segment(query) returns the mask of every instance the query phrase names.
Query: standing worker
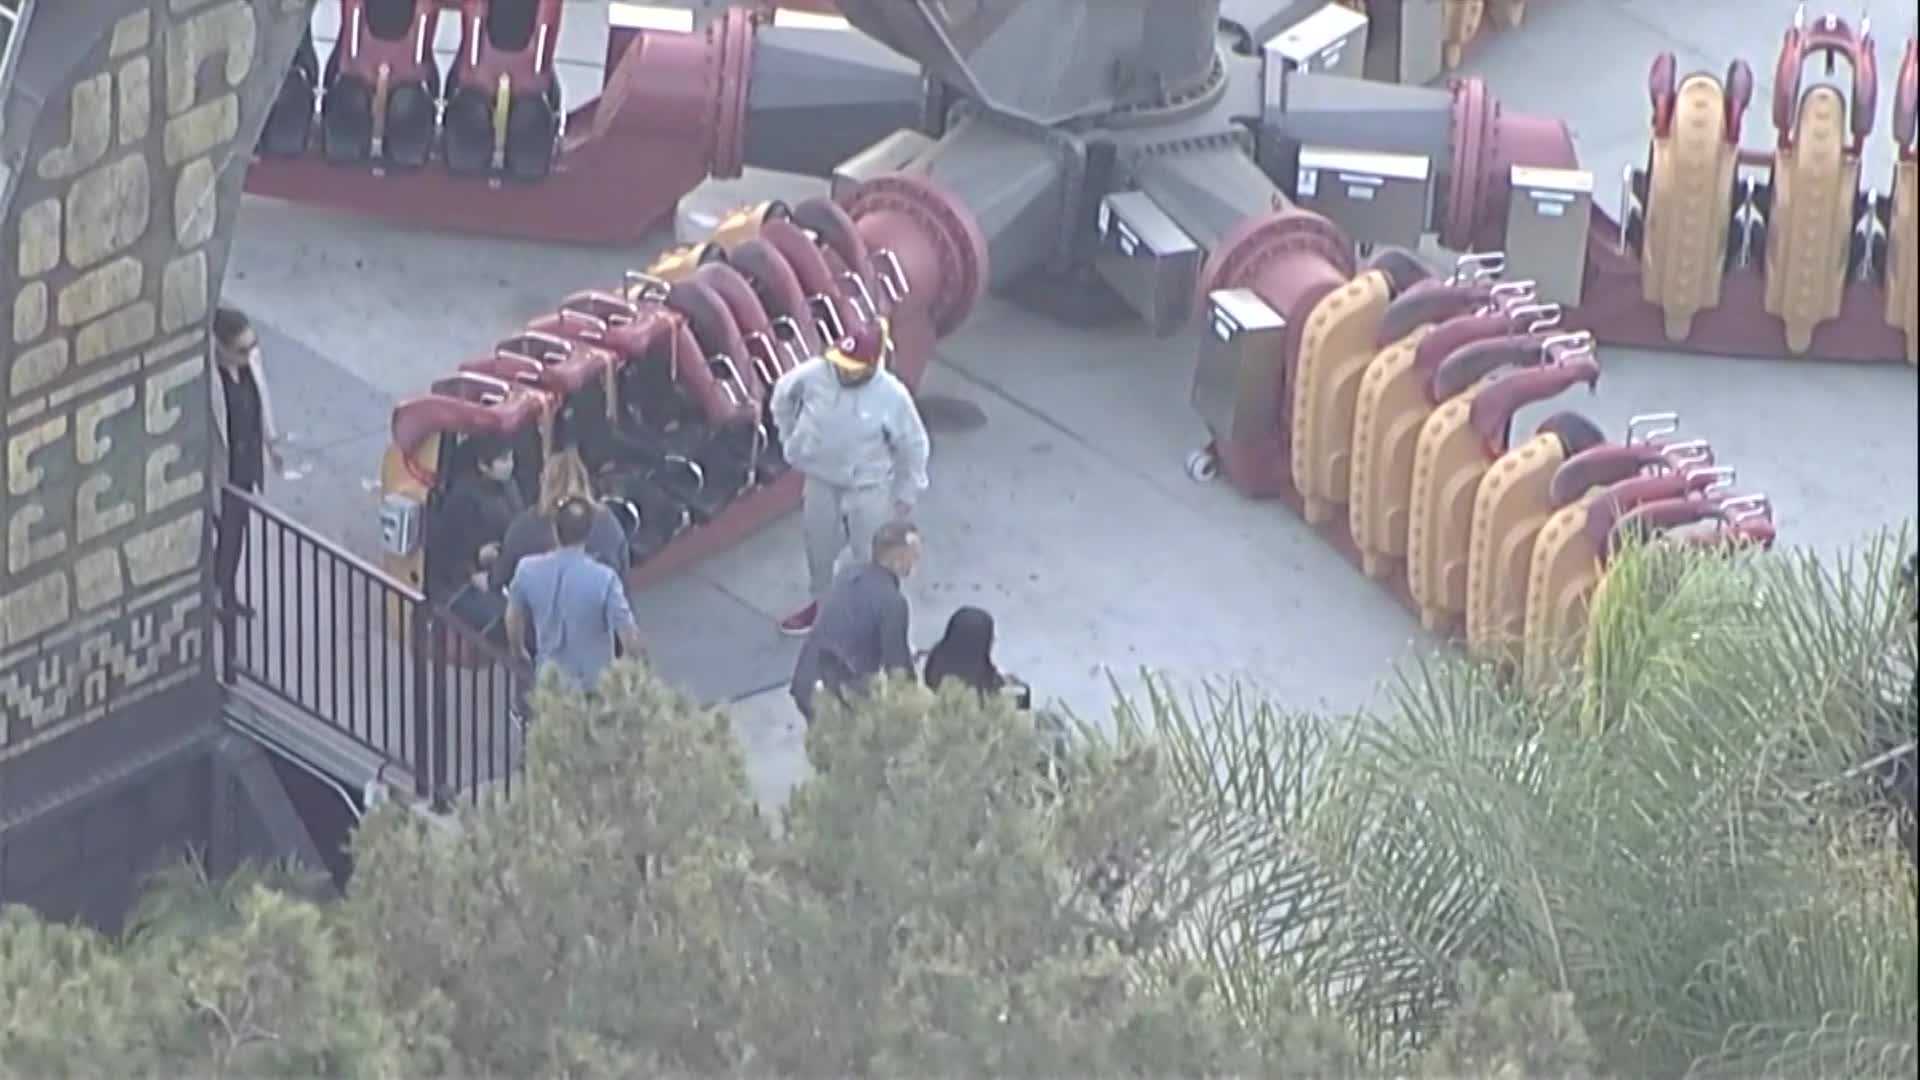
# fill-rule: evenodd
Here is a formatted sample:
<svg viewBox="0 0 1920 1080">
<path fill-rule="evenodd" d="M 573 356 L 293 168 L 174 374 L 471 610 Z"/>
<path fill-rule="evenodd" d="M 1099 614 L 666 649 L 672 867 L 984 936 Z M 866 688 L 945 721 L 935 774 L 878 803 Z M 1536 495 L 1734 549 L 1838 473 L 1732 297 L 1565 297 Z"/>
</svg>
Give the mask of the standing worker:
<svg viewBox="0 0 1920 1080">
<path fill-rule="evenodd" d="M 884 365 L 892 346 L 885 319 L 863 321 L 823 356 L 806 361 L 783 375 L 775 385 L 770 407 L 786 461 L 804 475 L 802 523 L 808 565 L 810 598 L 806 606 L 780 622 L 782 632 L 802 636 L 813 629 L 822 602 L 833 586 L 836 561 L 847 550 L 854 566 L 871 562 L 874 532 L 891 520 L 905 520 L 928 485 L 929 439 L 910 392 Z"/>
<path fill-rule="evenodd" d="M 251 495 L 263 492 L 268 465 L 278 470 L 282 464 L 278 447 L 280 440 L 263 371 L 257 334 L 246 315 L 235 308 L 219 307 L 212 318 L 214 373 L 209 388 L 215 399 L 212 414 L 217 444 L 213 458 L 216 493 L 228 485 Z M 235 578 L 246 544 L 247 510 L 218 496 L 216 502 L 215 573 L 223 617 L 252 616 L 252 612 L 235 594 Z"/>
</svg>

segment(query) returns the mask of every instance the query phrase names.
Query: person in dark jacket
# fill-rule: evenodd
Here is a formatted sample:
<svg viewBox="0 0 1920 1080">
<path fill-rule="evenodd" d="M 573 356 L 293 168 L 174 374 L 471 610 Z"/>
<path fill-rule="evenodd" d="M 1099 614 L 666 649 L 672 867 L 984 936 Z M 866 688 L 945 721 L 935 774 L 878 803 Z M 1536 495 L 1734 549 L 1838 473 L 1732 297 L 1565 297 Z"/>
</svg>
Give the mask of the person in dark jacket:
<svg viewBox="0 0 1920 1080">
<path fill-rule="evenodd" d="M 209 383 L 214 397 L 212 416 L 218 445 L 214 457 L 215 488 L 228 485 L 248 494 L 262 493 L 269 468 L 281 467 L 280 439 L 263 370 L 258 336 L 247 316 L 236 308 L 220 307 L 212 317 L 214 376 Z M 221 498 L 217 501 L 215 572 L 224 615 L 250 616 L 252 610 L 235 595 L 235 580 L 246 542 L 247 512 Z"/>
<path fill-rule="evenodd" d="M 872 536 L 872 561 L 848 568 L 837 580 L 819 609 L 819 615 L 801 650 L 789 689 L 803 717 L 811 724 L 816 693 L 823 688 L 842 698 L 847 690 L 883 672 L 914 675 L 912 650 L 909 644 L 910 608 L 900 584 L 913 573 L 922 552 L 919 530 L 906 520 L 884 523 Z"/>
<path fill-rule="evenodd" d="M 585 546 L 588 554 L 623 578 L 629 569 L 629 545 L 627 535 L 611 512 L 595 498 L 587 468 L 578 454 L 570 450 L 551 455 L 542 467 L 538 504 L 523 511 L 506 528 L 499 552 L 490 569 L 490 583 L 494 589 L 505 589 L 522 559 L 555 550 L 558 509 L 571 500 L 583 501 L 593 508 L 593 519 Z"/>
<path fill-rule="evenodd" d="M 469 584 L 489 591 L 488 571 L 500 557 L 502 541 L 510 524 L 526 507 L 514 477 L 514 452 L 505 441 L 477 437 L 471 444 L 470 470 L 453 477 L 446 497 L 432 525 L 436 547 L 430 591 L 449 600 Z"/>
</svg>

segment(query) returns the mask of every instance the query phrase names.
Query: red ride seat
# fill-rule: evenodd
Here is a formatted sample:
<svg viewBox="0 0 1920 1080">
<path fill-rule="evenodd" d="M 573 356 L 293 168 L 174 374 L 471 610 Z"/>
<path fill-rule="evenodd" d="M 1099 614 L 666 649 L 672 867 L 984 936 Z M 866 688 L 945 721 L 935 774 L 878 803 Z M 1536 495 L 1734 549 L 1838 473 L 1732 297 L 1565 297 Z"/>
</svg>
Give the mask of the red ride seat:
<svg viewBox="0 0 1920 1080">
<path fill-rule="evenodd" d="M 463 175 L 502 174 L 524 181 L 546 177 L 557 154 L 562 112 L 561 88 L 553 67 L 563 5 L 561 0 L 461 0 L 462 39 L 450 76 L 444 119 L 444 159 L 449 170 Z"/>
<path fill-rule="evenodd" d="M 426 162 L 433 146 L 440 78 L 432 47 L 439 14 L 438 0 L 340 0 L 340 34 L 328 62 L 322 111 L 322 141 L 325 158 L 336 163 L 376 162 L 404 168 L 418 167 Z"/>
</svg>

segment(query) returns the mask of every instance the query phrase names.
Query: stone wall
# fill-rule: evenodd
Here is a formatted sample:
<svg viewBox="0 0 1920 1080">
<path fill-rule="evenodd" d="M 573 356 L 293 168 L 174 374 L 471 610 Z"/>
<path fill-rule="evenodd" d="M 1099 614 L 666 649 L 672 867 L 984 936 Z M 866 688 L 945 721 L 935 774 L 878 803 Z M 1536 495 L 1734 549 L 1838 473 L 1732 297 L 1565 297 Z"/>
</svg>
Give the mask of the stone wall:
<svg viewBox="0 0 1920 1080">
<path fill-rule="evenodd" d="M 125 764 L 216 719 L 210 661 L 217 650 L 207 581 L 211 407 L 206 336 L 253 143 L 311 12 L 312 0 L 55 0 L 34 5 L 0 109 L 0 441 L 5 447 L 0 524 L 0 845 L 10 827 L 125 775 Z"/>
</svg>

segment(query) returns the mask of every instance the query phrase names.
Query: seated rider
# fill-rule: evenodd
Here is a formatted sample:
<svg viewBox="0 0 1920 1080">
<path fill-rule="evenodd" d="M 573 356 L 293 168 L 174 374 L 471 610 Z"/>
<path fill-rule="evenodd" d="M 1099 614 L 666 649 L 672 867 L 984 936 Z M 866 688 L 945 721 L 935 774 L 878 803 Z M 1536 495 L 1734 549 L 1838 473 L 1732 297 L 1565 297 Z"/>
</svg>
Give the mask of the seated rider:
<svg viewBox="0 0 1920 1080">
<path fill-rule="evenodd" d="M 478 437 L 470 441 L 469 468 L 452 476 L 445 498 L 431 522 L 429 539 L 434 545 L 429 582 L 429 594 L 442 601 L 450 601 L 469 586 L 489 591 L 488 572 L 500 555 L 501 543 L 511 522 L 525 509 L 524 499 L 514 479 L 515 458 L 511 445 L 503 440 Z"/>
<path fill-rule="evenodd" d="M 539 501 L 516 516 L 505 530 L 499 553 L 489 569 L 490 586 L 504 591 L 520 561 L 529 556 L 550 552 L 556 548 L 556 514 L 570 500 L 579 500 L 592 508 L 593 516 L 585 547 L 590 556 L 624 578 L 629 566 L 629 546 L 627 534 L 609 509 L 595 498 L 587 468 L 576 451 L 568 450 L 551 455 L 541 470 Z"/>
</svg>

